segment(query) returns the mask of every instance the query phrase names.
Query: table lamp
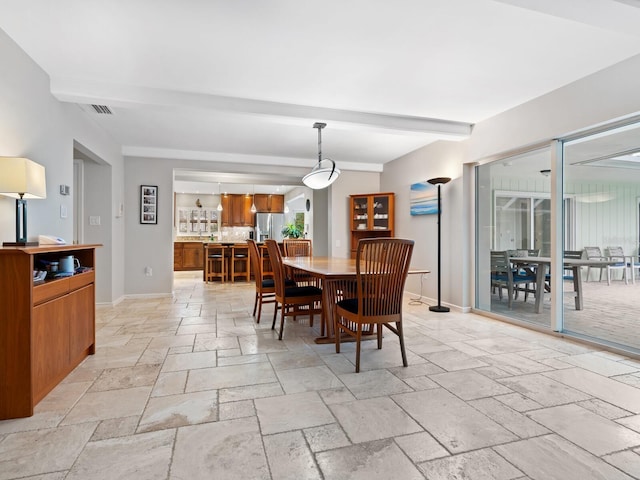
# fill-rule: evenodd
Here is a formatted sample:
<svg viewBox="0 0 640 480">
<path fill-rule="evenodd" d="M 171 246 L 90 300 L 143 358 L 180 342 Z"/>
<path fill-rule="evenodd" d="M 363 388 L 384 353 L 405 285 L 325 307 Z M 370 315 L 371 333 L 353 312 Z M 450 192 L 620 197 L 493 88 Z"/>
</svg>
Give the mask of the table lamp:
<svg viewBox="0 0 640 480">
<path fill-rule="evenodd" d="M 38 245 L 38 242 L 27 242 L 27 199 L 42 199 L 46 197 L 45 167 L 26 158 L 14 157 L 0 157 L 0 195 L 16 198 L 16 242 L 4 242 L 2 246 L 29 246 Z"/>
</svg>

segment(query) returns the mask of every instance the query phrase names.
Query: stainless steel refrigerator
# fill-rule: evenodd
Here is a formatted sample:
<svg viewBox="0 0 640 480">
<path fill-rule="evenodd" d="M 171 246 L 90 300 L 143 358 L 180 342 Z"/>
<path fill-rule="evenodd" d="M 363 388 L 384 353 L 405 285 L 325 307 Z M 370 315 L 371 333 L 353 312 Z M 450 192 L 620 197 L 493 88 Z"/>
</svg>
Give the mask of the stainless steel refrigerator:
<svg viewBox="0 0 640 480">
<path fill-rule="evenodd" d="M 255 238 L 257 242 L 262 242 L 267 239 L 272 239 L 280 242 L 284 239 L 281 232 L 284 225 L 284 214 L 278 213 L 256 213 L 255 218 Z"/>
</svg>

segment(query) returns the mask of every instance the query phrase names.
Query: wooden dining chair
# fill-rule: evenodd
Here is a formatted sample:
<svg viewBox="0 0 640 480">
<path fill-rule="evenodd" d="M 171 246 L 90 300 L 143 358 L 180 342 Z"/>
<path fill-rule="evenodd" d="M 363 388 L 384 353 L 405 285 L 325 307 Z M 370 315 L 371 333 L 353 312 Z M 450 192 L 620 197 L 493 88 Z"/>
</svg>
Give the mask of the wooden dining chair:
<svg viewBox="0 0 640 480">
<path fill-rule="evenodd" d="M 284 256 L 289 257 L 312 257 L 312 243 L 311 239 L 284 239 L 283 244 Z M 297 285 L 312 285 L 318 287 L 322 287 L 318 283 L 317 279 L 310 275 L 304 272 L 294 270 L 287 272 L 288 276 L 294 280 Z"/>
<path fill-rule="evenodd" d="M 275 286 L 275 305 L 272 325 L 272 329 L 275 329 L 278 309 L 281 313 L 279 339 L 282 340 L 284 325 L 285 316 L 294 317 L 305 315 L 309 315 L 310 319 L 310 325 L 312 328 L 314 314 L 322 314 L 322 290 L 314 286 L 287 286 L 284 266 L 279 247 L 276 241 L 270 239 L 265 241 L 268 251 L 274 276 Z"/>
<path fill-rule="evenodd" d="M 376 324 L 377 342 L 378 349 L 382 349 L 382 325 L 386 327 L 399 337 L 403 366 L 408 366 L 405 348 L 402 323 L 403 292 L 415 241 L 395 238 L 370 238 L 359 240 L 356 256 L 356 297 L 339 300 L 334 309 L 334 326 L 336 353 L 340 353 L 341 333 L 345 333 L 356 338 L 356 350 L 355 369 L 356 373 L 360 371 L 360 357 L 363 328 L 372 324 Z"/>
</svg>

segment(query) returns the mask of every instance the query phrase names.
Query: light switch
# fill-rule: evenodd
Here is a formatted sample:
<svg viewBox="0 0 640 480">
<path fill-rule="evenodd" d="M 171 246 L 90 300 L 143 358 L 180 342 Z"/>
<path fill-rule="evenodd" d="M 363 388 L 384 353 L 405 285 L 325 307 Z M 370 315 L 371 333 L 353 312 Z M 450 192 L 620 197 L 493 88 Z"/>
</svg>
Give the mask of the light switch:
<svg viewBox="0 0 640 480">
<path fill-rule="evenodd" d="M 67 218 L 67 210 L 66 206 L 61 204 L 60 207 L 60 218 L 65 219 L 63 218 Z"/>
<path fill-rule="evenodd" d="M 89 219 L 89 225 L 94 226 L 99 226 L 101 223 L 101 217 L 99 216 L 90 216 Z"/>
</svg>

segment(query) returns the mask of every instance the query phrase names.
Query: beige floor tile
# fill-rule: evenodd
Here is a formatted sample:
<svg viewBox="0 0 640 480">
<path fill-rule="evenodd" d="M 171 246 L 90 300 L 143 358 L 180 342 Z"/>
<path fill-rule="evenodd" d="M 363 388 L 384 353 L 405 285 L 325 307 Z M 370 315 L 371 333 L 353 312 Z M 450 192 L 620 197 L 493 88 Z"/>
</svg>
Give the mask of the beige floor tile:
<svg viewBox="0 0 640 480">
<path fill-rule="evenodd" d="M 497 423 L 501 425 L 521 438 L 527 438 L 546 434 L 550 433 L 548 429 L 533 421 L 528 417 L 510 408 L 503 403 L 493 398 L 485 398 L 469 402 L 469 405 L 475 408 Z"/>
<path fill-rule="evenodd" d="M 616 467 L 635 478 L 640 478 L 640 454 L 630 451 L 616 453 L 602 457 L 606 462 Z"/>
<path fill-rule="evenodd" d="M 280 396 L 284 394 L 284 392 L 279 382 L 273 382 L 264 384 L 225 388 L 219 390 L 219 403 L 233 402 L 243 400 Z"/>
<path fill-rule="evenodd" d="M 633 480 L 628 476 L 599 458 L 589 453 L 556 435 L 548 435 L 493 447 L 499 454 L 533 480 Z"/>
<path fill-rule="evenodd" d="M 336 422 L 334 417 L 316 392 L 305 392 L 296 394 L 256 399 L 255 404 L 262 434 L 265 435 L 299 429 L 309 428 Z"/>
<path fill-rule="evenodd" d="M 276 374 L 286 394 L 298 393 L 309 391 L 331 389 L 339 388 L 344 385 L 337 376 L 327 367 L 323 366 L 315 366 L 277 371 Z"/>
<path fill-rule="evenodd" d="M 638 372 L 639 368 L 623 364 L 619 361 L 615 361 L 596 353 L 583 353 L 585 354 L 563 357 L 563 361 L 573 365 L 608 377 Z"/>
<path fill-rule="evenodd" d="M 304 349 L 300 349 L 284 352 L 269 353 L 268 357 L 273 366 L 276 371 L 289 369 L 293 369 L 305 367 L 315 367 L 325 365 L 320 356 L 310 348 L 305 346 Z"/>
<path fill-rule="evenodd" d="M 217 400 L 217 390 L 208 390 L 210 391 L 190 393 L 159 397 L 149 399 L 141 418 L 137 431 L 143 432 L 166 429 L 215 421 L 218 419 Z"/>
<path fill-rule="evenodd" d="M 140 416 L 134 416 L 130 417 L 118 418 L 101 421 L 95 431 L 90 441 L 96 441 L 108 439 L 110 438 L 121 437 L 135 434 L 136 429 L 140 420 Z"/>
<path fill-rule="evenodd" d="M 431 375 L 430 379 L 437 383 L 452 393 L 464 400 L 470 400 L 504 394 L 513 393 L 512 390 L 489 378 L 474 371 L 466 370 L 457 371 Z"/>
<path fill-rule="evenodd" d="M 205 351 L 203 352 L 198 352 L 170 355 L 168 355 L 162 367 L 162 372 L 170 372 L 174 371 L 199 369 L 217 366 L 217 356 L 215 351 Z"/>
<path fill-rule="evenodd" d="M 434 389 L 425 391 L 395 395 L 391 397 L 397 403 L 428 432 L 436 438 L 450 453 L 458 453 L 499 444 L 516 440 L 516 436 L 444 389 Z"/>
<path fill-rule="evenodd" d="M 118 479 L 155 480 L 159 478 L 166 478 L 169 468 L 175 434 L 175 430 L 169 430 L 109 439 L 95 442 L 89 442 L 70 471 L 66 478 L 68 480 L 107 480 Z"/>
<path fill-rule="evenodd" d="M 420 470 L 424 473 L 429 480 L 465 480 L 469 479 L 478 480 L 510 480 L 517 479 L 522 477 L 522 472 L 517 469 L 494 451 L 490 449 L 477 450 L 477 451 L 460 454 L 423 463 L 419 465 Z"/>
<path fill-rule="evenodd" d="M 629 448 L 640 446 L 640 434 L 617 423 L 604 418 L 576 405 L 564 405 L 530 412 L 529 416 L 534 420 L 595 455 L 600 456 Z"/>
<path fill-rule="evenodd" d="M 437 458 L 449 456 L 449 452 L 444 448 L 427 432 L 421 432 L 408 435 L 396 436 L 395 441 L 410 459 L 416 464 Z"/>
<path fill-rule="evenodd" d="M 139 415 L 142 413 L 150 394 L 152 387 L 137 387 L 128 389 L 99 392 L 89 392 L 78 401 L 61 423 L 63 425 L 73 424 L 86 422 Z"/>
<path fill-rule="evenodd" d="M 154 397 L 184 393 L 188 374 L 188 371 L 177 371 L 173 372 L 161 373 L 159 374 L 152 390 L 151 397 Z"/>
<path fill-rule="evenodd" d="M 451 371 L 484 367 L 489 366 L 484 361 L 468 355 L 457 350 L 448 350 L 429 353 L 424 353 L 420 355 L 440 367 L 446 371 Z"/>
<path fill-rule="evenodd" d="M 590 396 L 580 391 L 563 384 L 541 374 L 531 374 L 498 380 L 504 385 L 519 393 L 528 397 L 538 404 L 546 407 L 590 399 Z"/>
<path fill-rule="evenodd" d="M 595 397 L 637 414 L 640 413 L 640 389 L 636 388 L 579 368 L 563 370 L 545 373 L 545 376 L 589 394 Z"/>
<path fill-rule="evenodd" d="M 341 427 L 337 424 L 330 424 L 317 427 L 304 429 L 304 435 L 310 446 L 312 452 L 324 451 L 347 446 L 351 444 Z"/>
<path fill-rule="evenodd" d="M 256 415 L 256 413 L 253 401 L 249 400 L 241 400 L 241 401 L 222 403 L 218 405 L 219 418 L 221 421 L 239 418 L 254 416 Z"/>
<path fill-rule="evenodd" d="M 258 424 L 255 417 L 246 418 L 210 423 L 179 428 L 175 443 L 173 461 L 171 466 L 170 479 L 194 479 L 205 478 L 231 480 L 241 480 L 258 479 L 271 480 L 259 430 Z"/>
<path fill-rule="evenodd" d="M 254 363 L 250 364 L 242 365 L 223 366 L 212 368 L 203 368 L 191 371 L 188 377 L 186 391 L 188 392 L 226 388 L 276 382 L 277 378 L 273 369 L 269 363 Z"/>
<path fill-rule="evenodd" d="M 342 480 L 346 479 L 354 480 L 391 479 L 414 480 L 424 480 L 424 477 L 391 439 L 387 439 L 318 453 L 316 457 L 325 480 Z"/>
<path fill-rule="evenodd" d="M 0 444 L 0 480 L 11 479 L 68 469 L 72 466 L 97 426 L 97 421 L 83 424 L 29 432 L 9 434 Z M 37 445 L 37 456 L 34 457 L 33 450 Z"/>
<path fill-rule="evenodd" d="M 154 385 L 161 367 L 160 363 L 150 365 L 140 365 L 138 366 L 104 370 L 100 376 L 91 387 L 89 391 L 93 392 Z"/>
<path fill-rule="evenodd" d="M 341 425 L 351 442 L 360 443 L 423 431 L 421 427 L 389 398 L 385 397 L 375 398 L 331 405 L 330 409 Z"/>
<path fill-rule="evenodd" d="M 412 391 L 411 387 L 386 370 L 377 370 L 375 371 L 368 371 L 357 373 L 344 374 L 339 376 L 340 379 L 356 398 L 362 399 Z"/>
<path fill-rule="evenodd" d="M 264 436 L 264 445 L 271 472 L 272 478 L 297 480 L 298 479 L 313 480 L 322 478 L 314 460 L 313 456 L 300 431 L 296 431 Z"/>
</svg>

